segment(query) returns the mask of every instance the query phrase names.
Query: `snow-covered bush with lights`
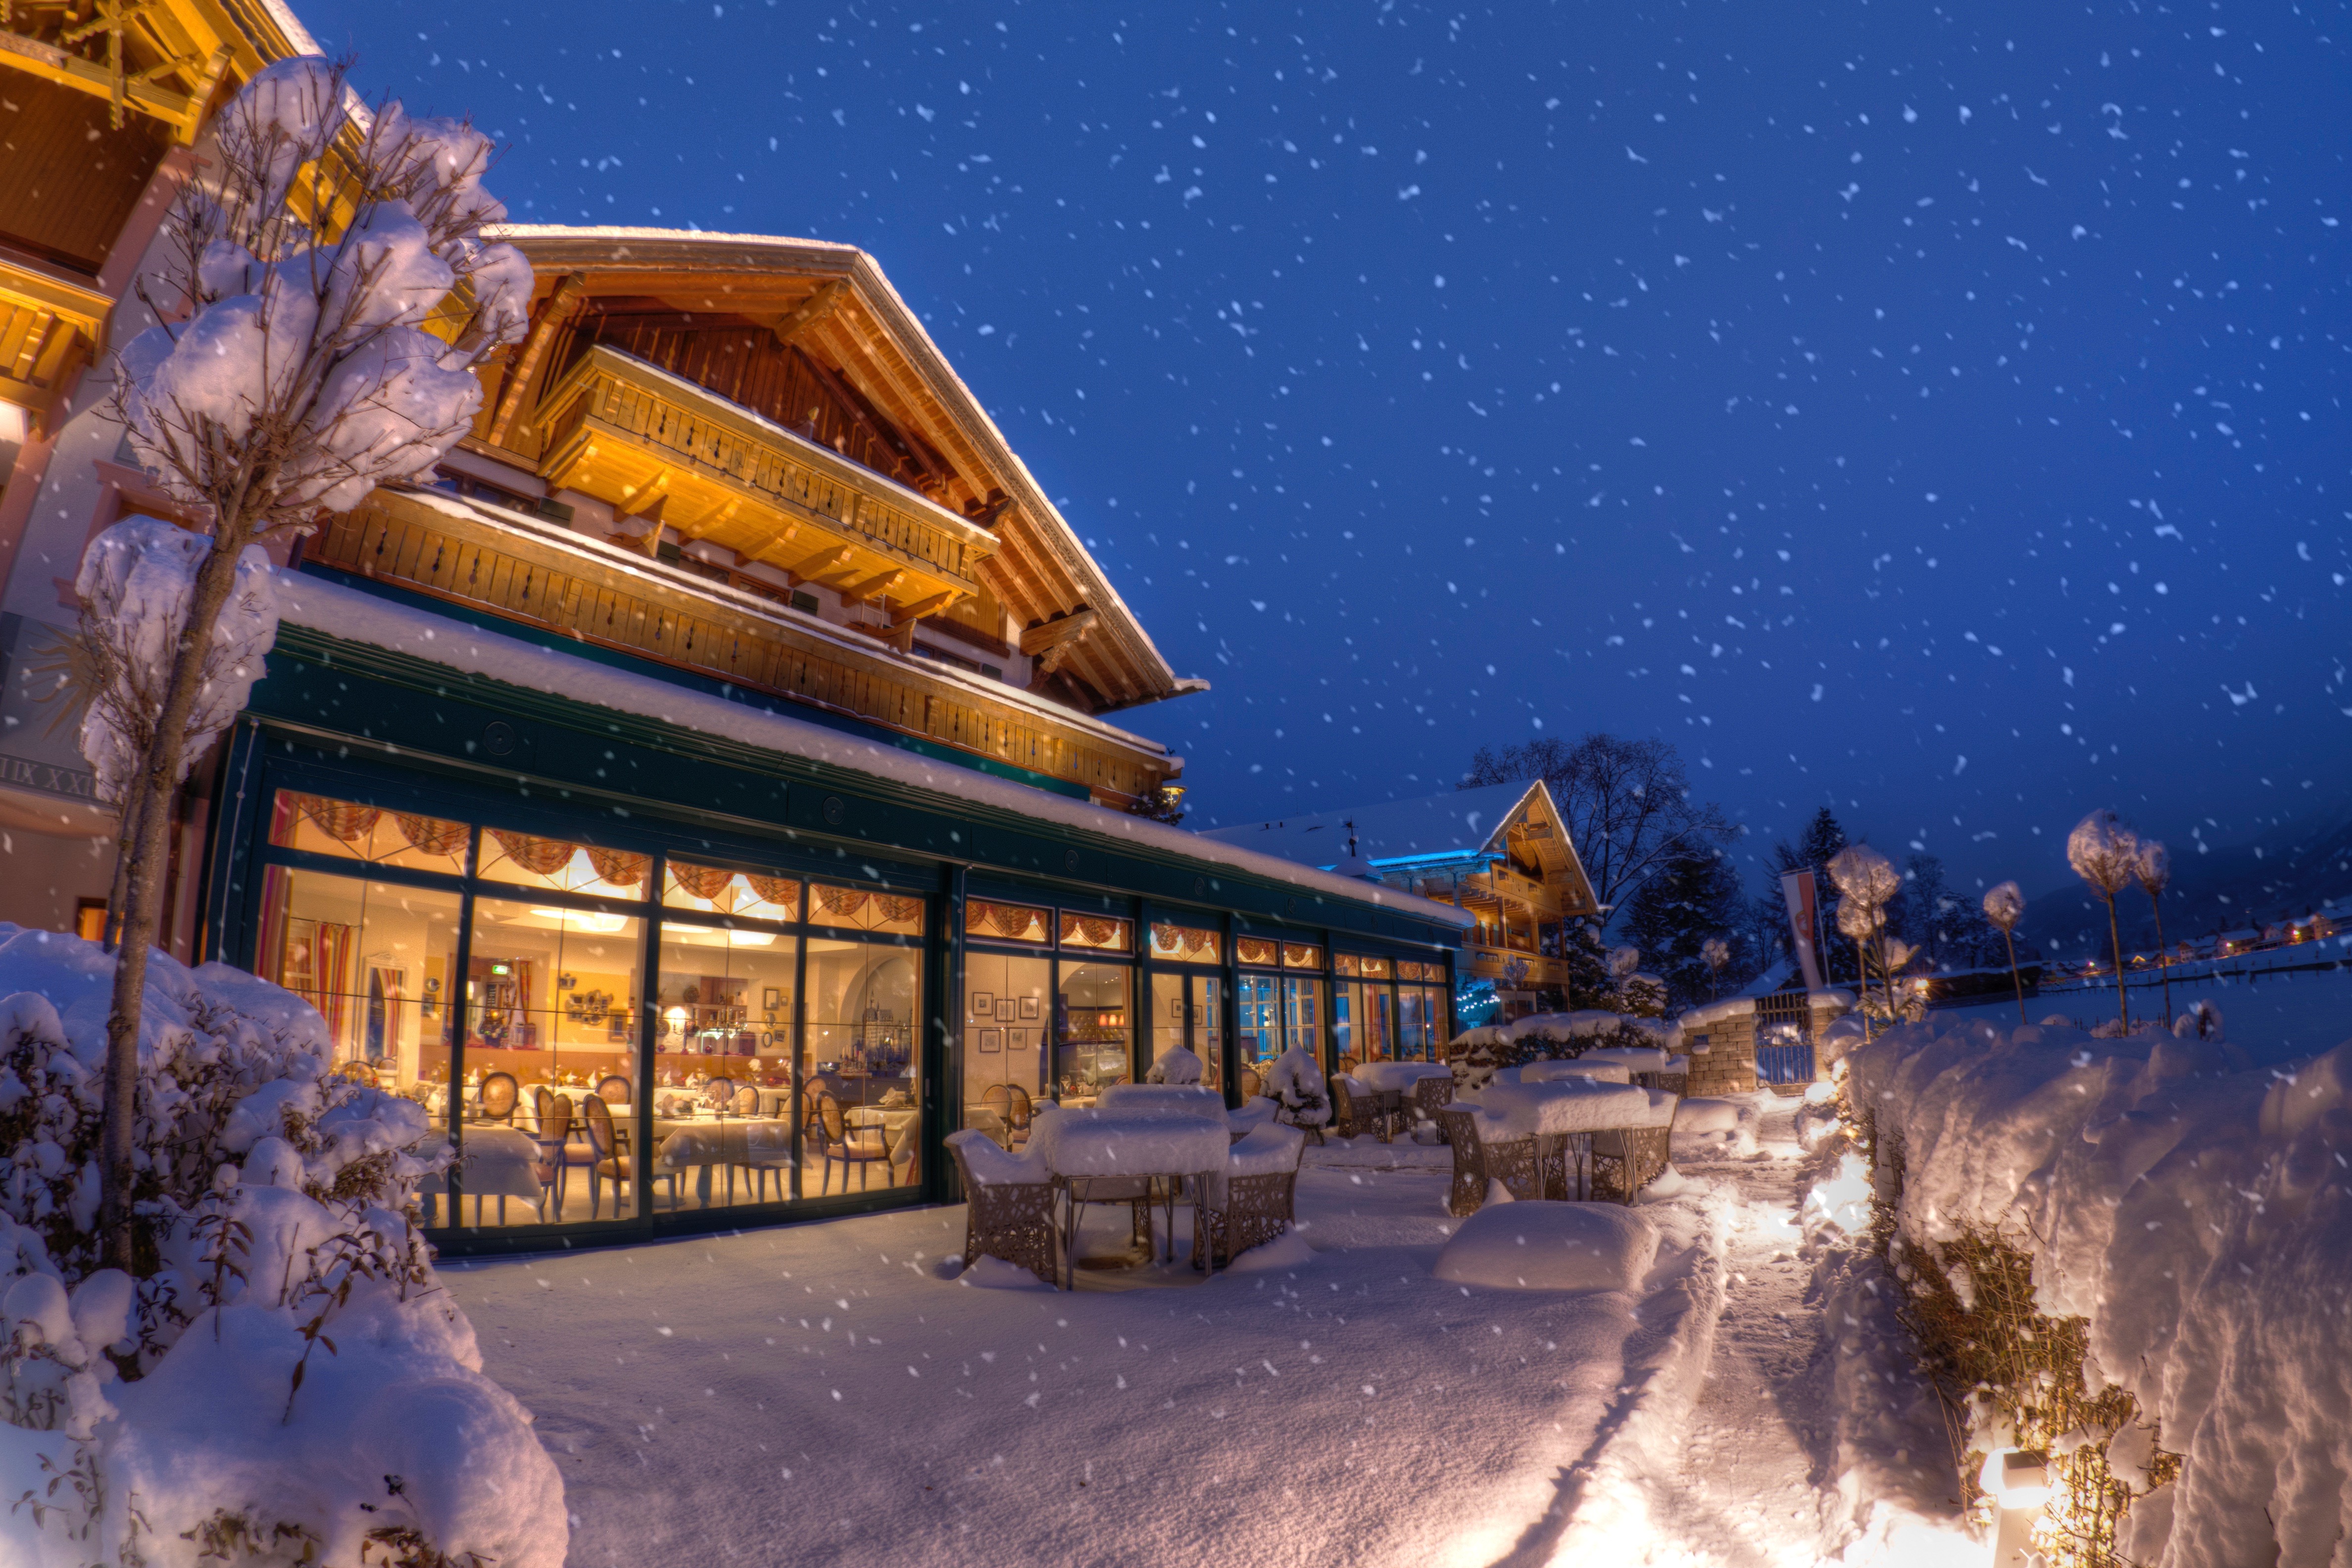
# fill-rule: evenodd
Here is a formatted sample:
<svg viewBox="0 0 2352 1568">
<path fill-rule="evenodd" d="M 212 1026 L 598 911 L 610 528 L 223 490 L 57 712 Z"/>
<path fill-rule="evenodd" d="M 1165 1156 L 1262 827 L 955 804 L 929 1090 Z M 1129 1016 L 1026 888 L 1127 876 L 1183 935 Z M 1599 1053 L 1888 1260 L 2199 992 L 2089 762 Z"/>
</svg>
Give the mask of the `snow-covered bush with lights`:
<svg viewBox="0 0 2352 1568">
<path fill-rule="evenodd" d="M 114 961 L 96 942 L 0 924 L 0 1331 L 10 1346 L 0 1410 L 0 1494 L 23 1503 L 0 1516 L 0 1562 L 28 1564 L 365 1562 L 428 1565 L 478 1557 L 511 1565 L 560 1563 L 567 1534 L 560 1479 L 517 1402 L 483 1376 L 471 1327 L 436 1279 L 412 1212 L 415 1184 L 444 1160 L 419 1104 L 334 1077 L 323 1021 L 293 994 L 220 963 L 191 970 L 157 952 L 149 955 L 135 1128 L 136 1270 L 104 1268 L 96 1229 L 100 1074 Z"/>
<path fill-rule="evenodd" d="M 1321 1127 L 1331 1120 L 1331 1104 L 1319 1065 L 1312 1052 L 1303 1047 L 1296 1047 L 1283 1053 L 1267 1069 L 1265 1092 L 1280 1106 L 1280 1121 L 1301 1127 Z"/>
<path fill-rule="evenodd" d="M 2189 1014 L 2171 1031 L 2151 1024 L 2117 1038 L 2054 1022 L 2003 1029 L 1981 1021 L 1915 1024 L 1847 1050 L 1847 1107 L 1874 1144 L 1876 1193 L 1892 1223 L 1891 1260 L 1932 1363 L 1949 1367 L 1947 1392 L 1970 1412 L 1969 1444 L 1979 1455 L 2012 1448 L 2046 1452 L 2057 1488 L 2042 1543 L 2060 1563 L 2127 1560 L 2152 1567 L 2336 1561 L 2352 1527 L 2352 1373 L 2339 1343 L 2352 1280 L 2352 1043 L 2279 1068 L 2251 1068 L 2212 1014 Z"/>
</svg>

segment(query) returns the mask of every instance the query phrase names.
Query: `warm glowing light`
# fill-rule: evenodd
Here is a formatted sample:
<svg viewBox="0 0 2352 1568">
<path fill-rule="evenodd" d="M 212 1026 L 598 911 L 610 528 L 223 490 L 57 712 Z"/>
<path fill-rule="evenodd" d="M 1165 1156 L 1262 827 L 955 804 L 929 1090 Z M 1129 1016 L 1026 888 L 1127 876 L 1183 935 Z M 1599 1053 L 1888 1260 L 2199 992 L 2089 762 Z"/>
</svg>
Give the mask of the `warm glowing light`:
<svg viewBox="0 0 2352 1568">
<path fill-rule="evenodd" d="M 568 910 L 551 908 L 533 908 L 529 911 L 531 916 L 551 921 L 570 930 L 594 934 L 613 934 L 625 929 L 628 922 L 628 916 L 593 911 Z"/>
<path fill-rule="evenodd" d="M 1979 1472 L 1979 1485 L 1996 1499 L 2002 1509 L 2032 1510 L 2045 1507 L 2053 1493 L 2046 1458 L 2041 1453 L 2007 1449 L 1989 1454 Z"/>
</svg>

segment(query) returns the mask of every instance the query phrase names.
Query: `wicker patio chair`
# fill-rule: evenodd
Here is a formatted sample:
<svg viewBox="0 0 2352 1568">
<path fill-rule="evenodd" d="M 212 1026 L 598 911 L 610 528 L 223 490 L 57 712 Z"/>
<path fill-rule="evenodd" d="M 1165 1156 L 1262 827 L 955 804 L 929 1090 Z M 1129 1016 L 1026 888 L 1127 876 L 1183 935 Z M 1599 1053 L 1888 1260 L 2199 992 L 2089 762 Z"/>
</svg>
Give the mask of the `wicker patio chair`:
<svg viewBox="0 0 2352 1568">
<path fill-rule="evenodd" d="M 1378 1124 L 1377 1107 L 1369 1093 L 1360 1096 L 1354 1091 L 1353 1081 L 1344 1071 L 1330 1076 L 1329 1084 L 1333 1111 L 1333 1130 L 1339 1137 L 1349 1139 L 1374 1131 Z"/>
<path fill-rule="evenodd" d="M 1197 1194 L 1192 1258 L 1195 1268 L 1223 1267 L 1240 1253 L 1275 1239 L 1295 1223 L 1295 1197 L 1298 1161 L 1305 1148 L 1303 1134 L 1289 1147 L 1289 1168 L 1279 1172 L 1226 1175 L 1223 1179 L 1224 1198 L 1221 1205 L 1208 1194 Z"/>
<path fill-rule="evenodd" d="M 1663 1172 L 1669 1160 L 1671 1129 L 1660 1127 L 1597 1131 L 1591 1134 L 1594 1173 L 1594 1198 L 1608 1197 L 1631 1205 L 1643 1187 Z"/>
<path fill-rule="evenodd" d="M 1260 1096 L 1263 1091 L 1263 1078 L 1254 1068 L 1242 1068 L 1238 1076 L 1238 1082 L 1241 1097 L 1244 1100 Z"/>
<path fill-rule="evenodd" d="M 1412 1102 L 1416 1115 L 1439 1125 L 1441 1136 L 1444 1136 L 1444 1124 L 1439 1114 L 1453 1100 L 1455 1086 L 1450 1076 L 1432 1076 L 1417 1079 L 1413 1085 Z"/>
<path fill-rule="evenodd" d="M 1474 1108 L 1449 1106 L 1442 1110 L 1438 1120 L 1454 1149 L 1454 1172 L 1448 1196 L 1448 1211 L 1458 1217 L 1476 1212 L 1485 1203 L 1489 1182 L 1501 1181 L 1515 1199 L 1533 1199 L 1542 1196 L 1541 1176 L 1534 1137 L 1490 1142 L 1481 1136 Z"/>
<path fill-rule="evenodd" d="M 973 1176 L 964 1146 L 975 1137 L 988 1142 L 984 1135 L 970 1131 L 950 1134 L 946 1141 L 967 1198 L 967 1229 L 963 1260 L 967 1268 L 982 1255 L 998 1258 L 1031 1270 L 1043 1281 L 1059 1286 L 1058 1242 L 1055 1225 L 1055 1186 L 1050 1179 L 1029 1182 L 981 1182 Z"/>
</svg>

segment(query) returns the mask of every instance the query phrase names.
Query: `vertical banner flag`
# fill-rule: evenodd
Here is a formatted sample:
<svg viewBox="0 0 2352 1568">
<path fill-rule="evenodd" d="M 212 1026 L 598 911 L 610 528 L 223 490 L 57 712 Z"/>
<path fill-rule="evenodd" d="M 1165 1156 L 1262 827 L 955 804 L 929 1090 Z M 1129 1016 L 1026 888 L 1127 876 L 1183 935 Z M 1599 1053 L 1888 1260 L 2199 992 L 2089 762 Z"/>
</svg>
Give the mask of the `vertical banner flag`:
<svg viewBox="0 0 2352 1568">
<path fill-rule="evenodd" d="M 1823 980 L 1815 945 L 1817 923 L 1816 884 L 1813 870 L 1806 869 L 1783 874 L 1781 886 L 1791 925 L 1795 951 L 1809 990 L 1822 989 Z"/>
</svg>

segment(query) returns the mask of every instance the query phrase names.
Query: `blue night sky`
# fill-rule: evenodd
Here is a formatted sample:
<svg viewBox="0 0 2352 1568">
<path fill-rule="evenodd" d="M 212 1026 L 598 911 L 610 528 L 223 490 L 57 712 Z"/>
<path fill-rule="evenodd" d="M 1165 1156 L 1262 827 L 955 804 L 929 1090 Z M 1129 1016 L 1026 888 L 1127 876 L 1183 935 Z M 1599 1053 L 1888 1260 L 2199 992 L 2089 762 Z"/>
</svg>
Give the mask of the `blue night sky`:
<svg viewBox="0 0 2352 1568">
<path fill-rule="evenodd" d="M 1958 888 L 2014 875 L 2032 889 L 2063 879 L 2063 833 L 2090 805 L 2112 805 L 2181 853 L 2352 811 L 2346 296 L 2352 19 L 2339 5 L 1625 5 L 1202 7 L 536 3 L 425 9 L 314 1 L 300 9 L 329 51 L 356 51 L 363 89 L 476 118 L 513 144 L 494 186 L 523 220 L 691 226 L 849 240 L 874 252 L 1099 557 L 1176 667 L 1216 689 L 1127 717 L 1186 753 L 1197 826 L 1430 792 L 1453 783 L 1478 744 L 1602 729 L 1666 736 L 1762 849 L 1825 802 L 1881 845 L 1943 854 Z"/>
</svg>

